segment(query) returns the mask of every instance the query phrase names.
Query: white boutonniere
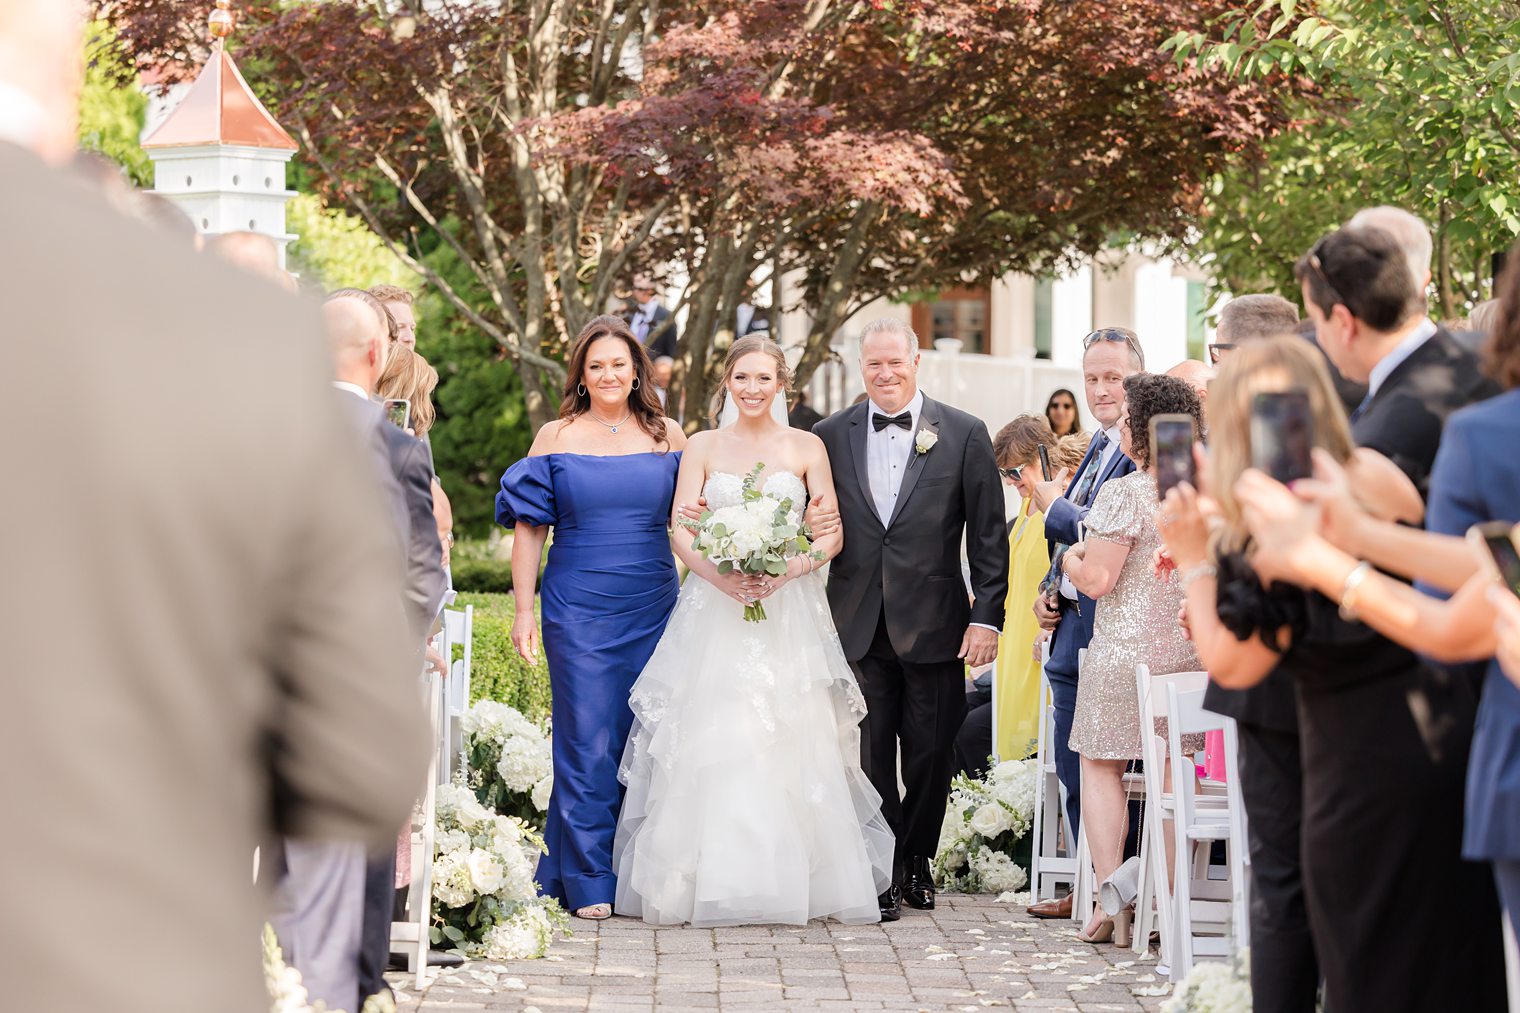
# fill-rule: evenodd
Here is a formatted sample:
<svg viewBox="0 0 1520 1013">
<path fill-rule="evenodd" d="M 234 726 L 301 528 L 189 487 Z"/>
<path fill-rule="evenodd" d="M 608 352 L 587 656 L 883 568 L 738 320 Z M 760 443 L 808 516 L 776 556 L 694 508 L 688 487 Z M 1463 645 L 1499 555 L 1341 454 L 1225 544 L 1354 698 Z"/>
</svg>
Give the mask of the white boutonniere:
<svg viewBox="0 0 1520 1013">
<path fill-rule="evenodd" d="M 918 454 L 927 454 L 937 443 L 938 439 L 938 435 L 933 429 L 922 429 L 916 434 L 915 443 L 915 449 Z"/>
</svg>

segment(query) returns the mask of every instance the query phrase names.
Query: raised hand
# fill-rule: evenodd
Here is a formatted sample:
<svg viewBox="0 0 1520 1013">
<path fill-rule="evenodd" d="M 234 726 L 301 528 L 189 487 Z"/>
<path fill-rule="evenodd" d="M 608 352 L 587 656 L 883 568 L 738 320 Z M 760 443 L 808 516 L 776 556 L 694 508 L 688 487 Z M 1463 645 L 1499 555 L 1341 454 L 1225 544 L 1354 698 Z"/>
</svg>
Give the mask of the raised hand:
<svg viewBox="0 0 1520 1013">
<path fill-rule="evenodd" d="M 1255 544 L 1251 565 L 1265 585 L 1275 581 L 1303 584 L 1305 579 L 1301 564 L 1306 551 L 1312 551 L 1316 543 L 1323 545 L 1319 532 L 1322 510 L 1319 506 L 1303 502 L 1288 488 L 1257 469 L 1247 469 L 1237 482 L 1234 491 Z"/>
<path fill-rule="evenodd" d="M 1061 468 L 1052 480 L 1035 484 L 1031 496 L 1035 508 L 1043 513 L 1048 511 L 1049 505 L 1062 496 L 1071 476 L 1071 470 L 1067 468 Z"/>
<path fill-rule="evenodd" d="M 1202 563 L 1207 558 L 1208 524 L 1201 509 L 1198 494 L 1189 483 L 1183 482 L 1169 490 L 1157 513 L 1157 527 L 1174 568 L 1185 570 Z"/>
</svg>

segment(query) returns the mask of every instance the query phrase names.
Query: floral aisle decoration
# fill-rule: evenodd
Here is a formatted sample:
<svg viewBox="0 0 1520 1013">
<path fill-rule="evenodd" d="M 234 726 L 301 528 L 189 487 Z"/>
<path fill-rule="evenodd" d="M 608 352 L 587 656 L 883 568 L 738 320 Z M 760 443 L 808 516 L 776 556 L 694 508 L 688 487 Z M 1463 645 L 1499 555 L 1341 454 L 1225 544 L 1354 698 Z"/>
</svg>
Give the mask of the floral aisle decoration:
<svg viewBox="0 0 1520 1013">
<path fill-rule="evenodd" d="M 953 782 L 934 866 L 935 875 L 941 889 L 971 893 L 1013 893 L 1028 884 L 1028 871 L 1015 860 L 1028 854 L 1027 840 L 1034 818 L 1037 760 L 1010 760 L 994 765 L 981 780 L 959 775 Z"/>
<path fill-rule="evenodd" d="M 758 487 L 759 477 L 765 466 L 762 461 L 745 477 L 742 484 L 742 501 L 738 504 L 703 513 L 697 522 L 682 521 L 694 534 L 692 548 L 716 564 L 720 573 L 728 574 L 736 569 L 745 574 L 779 576 L 786 573 L 788 558 L 792 555 L 805 555 L 816 561 L 823 561 L 823 554 L 811 548 L 810 536 L 798 511 L 790 499 L 767 496 Z M 757 601 L 745 606 L 743 617 L 746 621 L 757 622 L 767 619 L 763 603 Z"/>
<path fill-rule="evenodd" d="M 265 924 L 263 939 L 263 963 L 266 989 L 269 997 L 271 1013 L 329 1013 L 325 1003 L 319 1002 L 313 1005 L 308 1002 L 309 996 L 300 971 L 286 964 L 273 928 Z M 359 1013 L 396 1013 L 396 1001 L 388 994 L 372 996 L 365 1000 Z"/>
<path fill-rule="evenodd" d="M 519 818 L 529 825 L 541 828 L 548 805 L 553 782 L 550 740 L 544 730 L 513 708 L 497 701 L 481 699 L 460 718 L 467 783 L 483 806 L 498 813 Z"/>
<path fill-rule="evenodd" d="M 431 940 L 434 945 L 447 943 L 466 956 L 498 961 L 544 957 L 556 930 L 565 930 L 569 919 L 554 899 L 538 897 L 533 877 L 535 859 L 546 850 L 541 835 L 522 819 L 489 811 L 465 785 L 453 784 L 440 786 L 436 798 L 435 856 L 432 875 L 433 910 Z"/>
<path fill-rule="evenodd" d="M 1179 983 L 1172 997 L 1161 1006 L 1162 1013 L 1250 1013 L 1252 1006 L 1249 972 L 1249 950 L 1242 950 L 1229 962 L 1197 962 L 1183 981 Z"/>
</svg>

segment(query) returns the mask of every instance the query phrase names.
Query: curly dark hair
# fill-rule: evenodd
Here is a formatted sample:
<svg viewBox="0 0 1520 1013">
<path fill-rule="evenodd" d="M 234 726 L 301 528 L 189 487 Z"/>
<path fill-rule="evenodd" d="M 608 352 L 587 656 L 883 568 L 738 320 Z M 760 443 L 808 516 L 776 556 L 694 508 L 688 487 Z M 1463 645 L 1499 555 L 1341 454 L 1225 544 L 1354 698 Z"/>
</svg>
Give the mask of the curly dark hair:
<svg viewBox="0 0 1520 1013">
<path fill-rule="evenodd" d="M 1494 284 L 1494 293 L 1500 304 L 1495 325 L 1484 350 L 1486 364 L 1491 376 L 1507 390 L 1520 387 L 1520 242 L 1507 253 L 1506 267 Z"/>
<path fill-rule="evenodd" d="M 1201 401 L 1191 386 L 1182 380 L 1165 375 L 1138 373 L 1124 379 L 1127 420 L 1130 436 L 1130 457 L 1139 468 L 1150 466 L 1149 422 L 1152 417 L 1164 414 L 1184 414 L 1193 417 L 1196 432 L 1203 433 L 1203 411 Z"/>
</svg>

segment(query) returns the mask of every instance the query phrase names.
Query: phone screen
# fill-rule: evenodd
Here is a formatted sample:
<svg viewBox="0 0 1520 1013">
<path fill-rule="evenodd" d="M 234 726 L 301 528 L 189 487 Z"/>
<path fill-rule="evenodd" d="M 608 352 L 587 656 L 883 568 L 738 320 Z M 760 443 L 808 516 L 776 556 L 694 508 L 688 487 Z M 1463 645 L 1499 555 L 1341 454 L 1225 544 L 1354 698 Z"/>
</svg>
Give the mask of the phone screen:
<svg viewBox="0 0 1520 1013">
<path fill-rule="evenodd" d="M 1042 481 L 1049 482 L 1053 477 L 1050 466 L 1048 448 L 1043 444 L 1037 444 L 1037 451 L 1042 474 Z"/>
<path fill-rule="evenodd" d="M 1509 530 L 1485 532 L 1484 540 L 1492 556 L 1501 577 L 1512 593 L 1520 597 L 1520 553 Z"/>
<path fill-rule="evenodd" d="M 1164 499 L 1168 491 L 1184 481 L 1196 486 L 1196 473 L 1193 449 L 1195 434 L 1193 420 L 1186 416 L 1159 416 L 1151 419 L 1151 452 L 1155 464 L 1158 498 Z"/>
<path fill-rule="evenodd" d="M 387 419 L 399 428 L 405 429 L 409 425 L 410 403 L 404 399 L 388 399 L 383 403 Z"/>
<path fill-rule="evenodd" d="M 1287 483 L 1312 476 L 1313 431 L 1307 392 L 1302 391 L 1256 394 L 1251 417 L 1251 441 L 1253 466 L 1267 473 L 1280 482 Z"/>
</svg>

